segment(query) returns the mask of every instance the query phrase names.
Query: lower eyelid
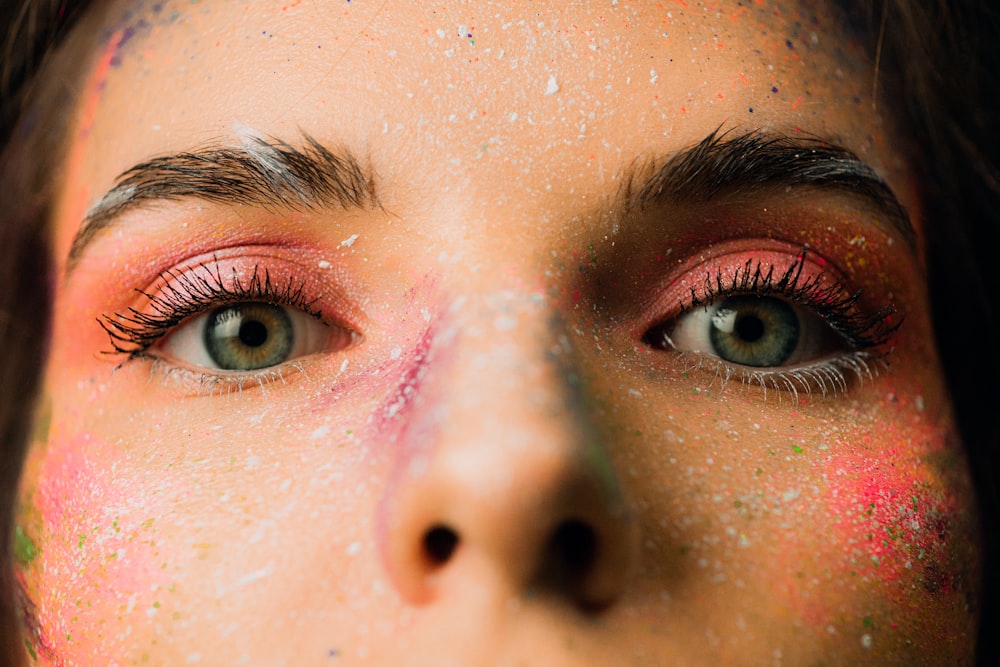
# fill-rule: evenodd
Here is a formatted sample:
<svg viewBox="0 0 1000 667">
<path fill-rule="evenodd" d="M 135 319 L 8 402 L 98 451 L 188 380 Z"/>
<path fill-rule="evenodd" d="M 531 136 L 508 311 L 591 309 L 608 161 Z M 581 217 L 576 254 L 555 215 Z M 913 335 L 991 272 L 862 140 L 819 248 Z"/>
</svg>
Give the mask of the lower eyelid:
<svg viewBox="0 0 1000 667">
<path fill-rule="evenodd" d="M 791 394 L 794 405 L 801 395 L 819 395 L 823 397 L 833 397 L 845 394 L 854 387 L 873 382 L 888 365 L 887 358 L 891 351 L 882 352 L 856 351 L 792 367 L 774 369 L 749 367 L 733 364 L 713 355 L 690 352 L 679 352 L 675 358 L 678 373 L 686 378 L 703 377 L 705 382 L 699 385 L 702 391 L 715 389 L 720 393 L 739 389 L 758 392 L 765 401 L 772 392 Z"/>
<path fill-rule="evenodd" d="M 150 374 L 165 383 L 174 384 L 192 396 L 229 395 L 247 390 L 264 389 L 272 384 L 278 383 L 282 386 L 288 385 L 299 374 L 308 376 L 304 360 L 298 360 L 281 365 L 250 372 L 214 371 L 200 370 L 174 364 L 151 356 Z"/>
</svg>

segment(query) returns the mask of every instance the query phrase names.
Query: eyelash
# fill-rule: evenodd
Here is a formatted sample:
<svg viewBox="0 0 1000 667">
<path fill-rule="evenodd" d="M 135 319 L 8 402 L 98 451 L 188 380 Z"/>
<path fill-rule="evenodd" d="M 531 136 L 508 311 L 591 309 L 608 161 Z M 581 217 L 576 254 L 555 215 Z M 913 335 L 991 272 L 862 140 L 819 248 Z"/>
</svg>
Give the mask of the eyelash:
<svg viewBox="0 0 1000 667">
<path fill-rule="evenodd" d="M 710 355 L 698 354 L 696 364 L 685 371 L 700 370 L 707 364 L 715 364 L 716 378 L 722 380 L 723 389 L 735 375 L 745 385 L 758 385 L 766 393 L 769 388 L 790 392 L 796 402 L 800 391 L 808 395 L 817 390 L 822 396 L 847 392 L 848 384 L 844 371 L 852 372 L 861 380 L 875 377 L 879 369 L 887 366 L 886 358 L 891 351 L 871 352 L 890 341 L 901 325 L 903 318 L 891 304 L 865 314 L 858 306 L 863 290 L 850 291 L 842 281 L 834 282 L 828 286 L 823 286 L 824 272 L 816 273 L 802 280 L 808 250 L 804 249 L 781 275 L 776 277 L 773 263 L 767 266 L 760 260 L 748 259 L 729 276 L 720 267 L 714 275 L 707 273 L 700 295 L 697 288 L 691 287 L 689 301 L 680 304 L 678 315 L 661 325 L 654 326 L 642 339 L 653 346 L 673 348 L 672 341 L 663 329 L 681 316 L 731 296 L 748 295 L 764 297 L 781 297 L 791 302 L 808 308 L 841 337 L 849 349 L 845 354 L 791 369 L 773 370 L 750 369 Z M 685 357 L 696 353 L 680 352 Z"/>
<path fill-rule="evenodd" d="M 745 295 L 780 297 L 809 308 L 843 339 L 849 350 L 846 354 L 792 369 L 774 370 L 751 370 L 710 355 L 696 354 L 697 362 L 685 371 L 700 370 L 707 364 L 715 364 L 716 378 L 722 378 L 723 388 L 736 375 L 744 385 L 758 384 L 765 392 L 771 388 L 790 392 L 796 400 L 800 390 L 807 394 L 818 391 L 823 395 L 847 392 L 847 380 L 844 371 L 852 372 L 860 379 L 876 375 L 891 350 L 883 353 L 869 352 L 888 342 L 903 322 L 894 306 L 884 306 L 866 314 L 857 307 L 863 291 L 849 291 L 842 281 L 823 286 L 824 273 L 815 273 L 803 280 L 802 274 L 808 250 L 804 249 L 780 276 L 775 277 L 775 265 L 749 258 L 728 276 L 721 267 L 714 274 L 706 274 L 701 290 L 691 287 L 688 302 L 680 304 L 678 315 L 665 324 L 654 326 L 643 338 L 644 342 L 661 348 L 673 347 L 663 328 L 681 316 L 730 296 Z M 235 267 L 229 281 L 225 280 L 220 267 L 202 263 L 192 270 L 166 270 L 157 277 L 164 286 L 154 293 L 135 290 L 149 300 L 148 313 L 130 306 L 127 312 L 101 316 L 97 321 L 107 334 L 113 349 L 105 353 L 126 356 L 119 368 L 134 360 L 149 358 L 148 349 L 188 318 L 231 303 L 254 301 L 295 308 L 321 320 L 321 315 L 305 295 L 305 283 L 292 278 L 280 283 L 273 281 L 268 270 L 255 265 L 249 278 L 242 281 Z M 266 369 L 256 375 L 271 377 L 280 371 Z M 202 374 L 202 383 L 209 379 L 209 374 Z M 680 352 L 685 358 L 696 353 Z"/>
<path fill-rule="evenodd" d="M 291 278 L 281 284 L 273 281 L 268 270 L 255 265 L 250 276 L 244 282 L 234 266 L 231 280 L 225 281 L 220 267 L 202 263 L 194 269 L 182 272 L 171 269 L 159 274 L 158 279 L 164 286 L 154 294 L 139 289 L 135 291 L 149 300 L 149 313 L 129 306 L 128 312 L 98 317 L 99 324 L 109 336 L 112 348 L 107 354 L 126 355 L 119 367 L 134 360 L 149 357 L 146 351 L 178 325 L 190 317 L 204 313 L 206 310 L 244 301 L 253 301 L 298 309 L 322 321 L 321 315 L 305 295 L 305 283 Z"/>
</svg>

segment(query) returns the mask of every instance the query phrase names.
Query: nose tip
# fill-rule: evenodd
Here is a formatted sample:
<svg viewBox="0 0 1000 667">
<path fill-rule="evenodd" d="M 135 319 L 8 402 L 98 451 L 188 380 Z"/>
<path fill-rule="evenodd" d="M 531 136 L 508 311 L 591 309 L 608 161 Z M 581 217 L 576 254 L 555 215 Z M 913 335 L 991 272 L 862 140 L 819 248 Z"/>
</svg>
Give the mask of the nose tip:
<svg viewBox="0 0 1000 667">
<path fill-rule="evenodd" d="M 612 605 L 624 592 L 639 556 L 639 527 L 602 436 L 603 431 L 589 407 L 593 403 L 562 321 L 533 299 L 517 307 L 519 326 L 507 332 L 502 341 L 476 333 L 479 320 L 493 321 L 494 309 L 458 311 L 448 315 L 448 335 L 429 342 L 422 379 L 393 437 L 394 470 L 379 507 L 379 547 L 390 578 L 400 595 L 412 605 L 430 605 L 473 594 L 479 602 L 491 599 L 502 605 L 517 597 L 547 600 L 591 613 Z"/>
<path fill-rule="evenodd" d="M 615 479 L 609 478 L 606 460 L 595 466 L 593 447 L 576 445 L 543 452 L 519 451 L 494 453 L 492 464 L 470 465 L 476 446 L 440 452 L 421 477 L 402 481 L 385 522 L 384 554 L 391 577 L 402 596 L 413 605 L 426 605 L 442 599 L 453 588 L 494 589 L 496 596 L 545 596 L 565 602 L 583 612 L 596 612 L 614 603 L 624 590 L 638 555 L 638 528 Z"/>
</svg>

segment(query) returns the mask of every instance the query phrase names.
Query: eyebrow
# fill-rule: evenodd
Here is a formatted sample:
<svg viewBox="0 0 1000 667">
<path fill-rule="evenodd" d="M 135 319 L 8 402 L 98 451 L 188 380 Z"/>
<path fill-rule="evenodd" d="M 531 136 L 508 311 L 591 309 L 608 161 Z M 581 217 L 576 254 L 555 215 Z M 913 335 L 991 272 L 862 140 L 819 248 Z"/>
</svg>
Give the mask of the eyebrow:
<svg viewBox="0 0 1000 667">
<path fill-rule="evenodd" d="M 118 177 L 113 188 L 88 213 L 70 248 L 69 261 L 71 268 L 100 231 L 112 225 L 124 212 L 152 200 L 174 200 L 191 197 L 224 204 L 243 204 L 274 209 L 315 209 L 335 205 L 347 210 L 379 207 L 373 177 L 362 168 L 360 162 L 347 151 L 332 151 L 306 134 L 302 149 L 283 141 L 244 135 L 240 147 L 215 147 L 158 157 L 133 166 Z M 850 150 L 813 137 L 793 137 L 754 130 L 740 134 L 716 131 L 694 146 L 674 154 L 658 167 L 633 167 L 625 177 L 619 198 L 627 212 L 661 205 L 709 202 L 721 196 L 758 195 L 799 186 L 838 191 L 862 200 L 882 213 L 890 230 L 903 239 L 911 250 L 916 248 L 916 236 L 906 210 L 885 181 Z M 642 179 L 639 174 L 652 171 Z"/>
<path fill-rule="evenodd" d="M 332 151 L 310 136 L 304 135 L 301 149 L 283 141 L 244 134 L 239 147 L 214 147 L 157 157 L 131 167 L 117 178 L 115 184 L 87 214 L 69 250 L 69 266 L 73 265 L 98 233 L 112 225 L 122 214 L 148 201 L 193 198 L 230 205 L 242 204 L 271 209 L 309 210 L 337 206 L 346 210 L 375 208 L 379 206 L 373 177 L 363 169 L 359 160 L 346 150 Z"/>
<path fill-rule="evenodd" d="M 632 168 L 624 178 L 619 200 L 627 212 L 668 204 L 694 204 L 712 201 L 720 197 L 755 196 L 798 187 L 840 192 L 862 201 L 882 214 L 888 230 L 899 236 L 911 250 L 916 250 L 916 234 L 906 210 L 887 183 L 852 151 L 814 137 L 793 137 L 754 130 L 741 133 L 715 131 L 696 145 L 675 154 L 658 166 L 640 165 Z"/>
</svg>

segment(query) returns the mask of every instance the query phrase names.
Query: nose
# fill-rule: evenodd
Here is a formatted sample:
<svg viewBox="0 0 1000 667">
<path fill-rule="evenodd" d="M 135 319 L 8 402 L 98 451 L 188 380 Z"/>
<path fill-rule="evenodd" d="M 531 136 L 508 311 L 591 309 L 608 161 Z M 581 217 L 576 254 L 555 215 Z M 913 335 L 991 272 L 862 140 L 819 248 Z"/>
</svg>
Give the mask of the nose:
<svg viewBox="0 0 1000 667">
<path fill-rule="evenodd" d="M 587 386 L 581 381 L 568 340 L 551 323 L 544 327 L 523 327 L 504 344 L 456 334 L 446 345 L 432 345 L 427 357 L 425 379 L 399 433 L 396 472 L 383 500 L 380 536 L 383 555 L 393 583 L 405 599 L 415 605 L 427 605 L 458 591 L 497 595 L 498 601 L 515 596 L 552 595 L 586 613 L 606 608 L 622 594 L 638 556 L 638 527 L 588 402 Z"/>
</svg>

